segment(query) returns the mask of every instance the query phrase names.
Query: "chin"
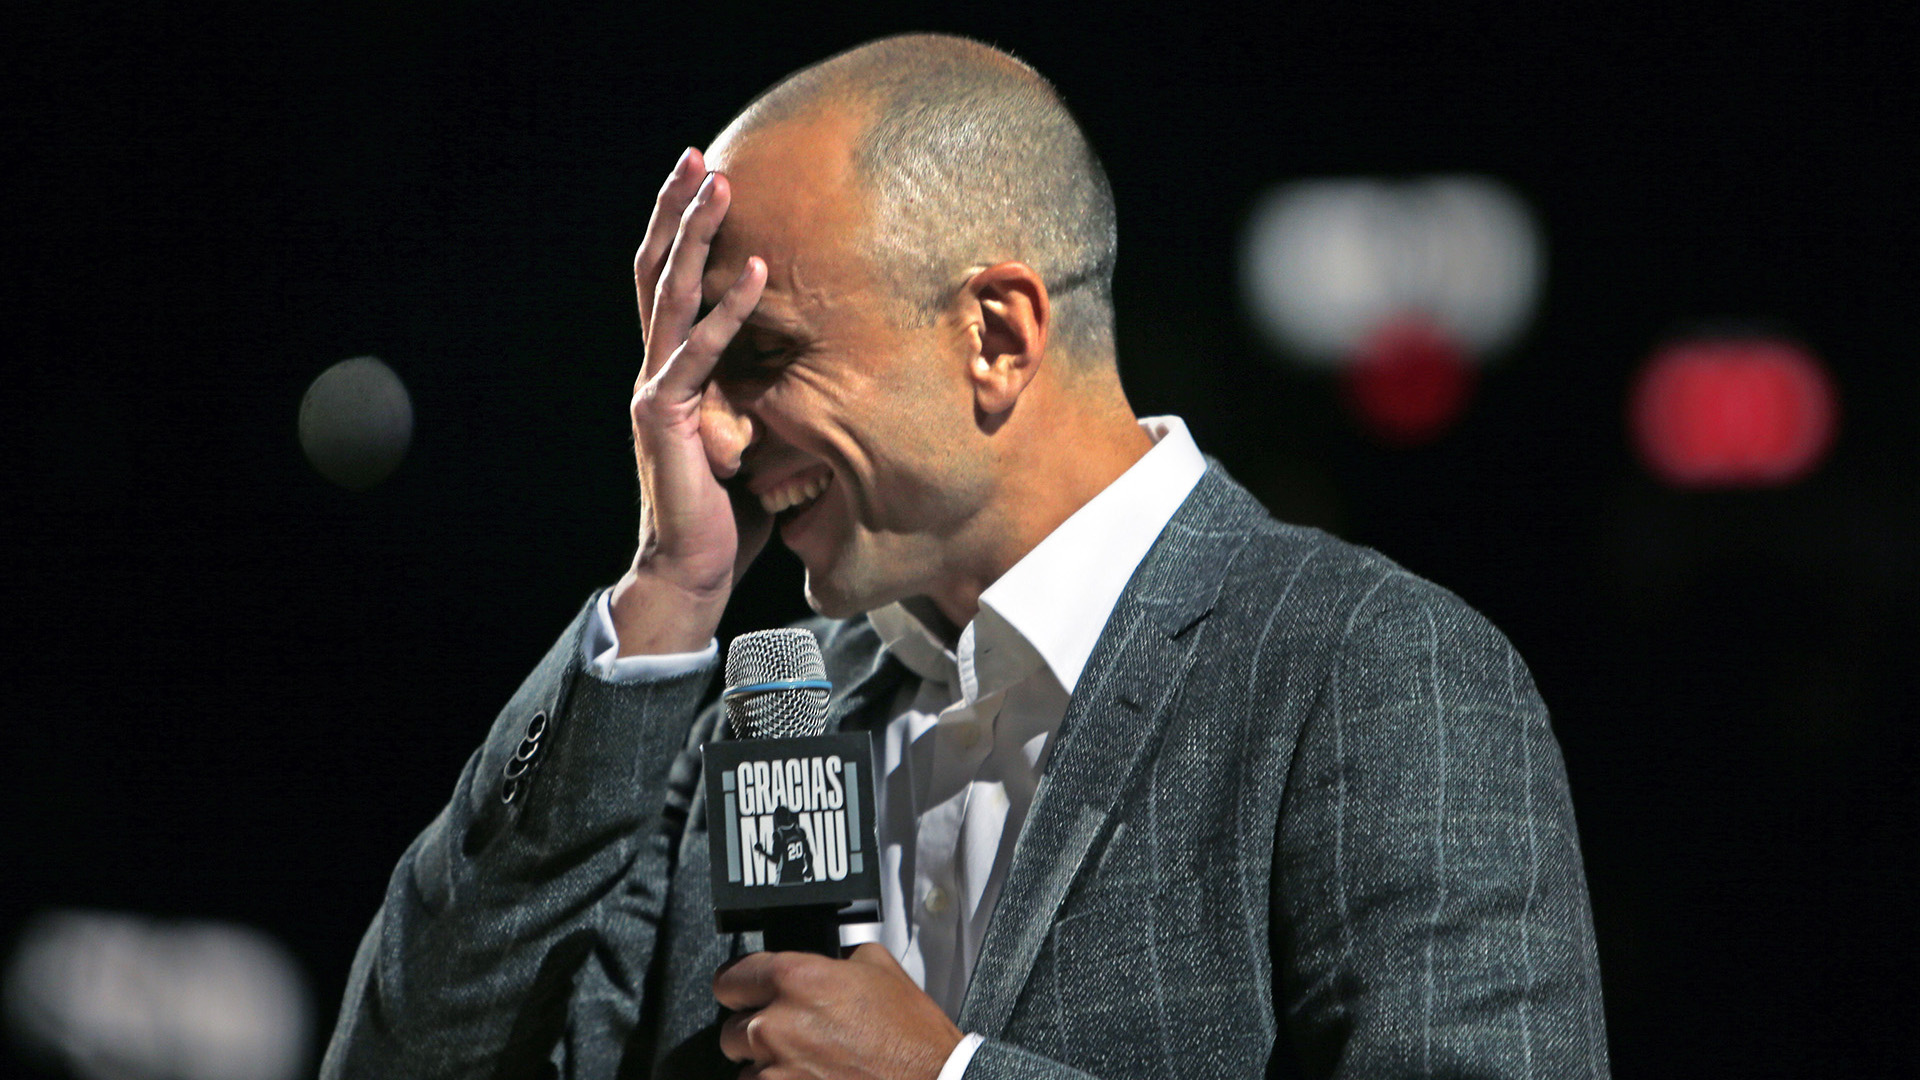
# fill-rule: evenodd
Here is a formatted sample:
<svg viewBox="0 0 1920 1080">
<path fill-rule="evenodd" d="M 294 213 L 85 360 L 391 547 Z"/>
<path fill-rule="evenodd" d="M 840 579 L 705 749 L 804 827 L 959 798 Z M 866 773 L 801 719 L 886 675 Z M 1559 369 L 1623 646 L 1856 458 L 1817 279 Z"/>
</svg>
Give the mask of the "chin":
<svg viewBox="0 0 1920 1080">
<path fill-rule="evenodd" d="M 884 601 L 877 603 L 864 603 L 842 591 L 817 581 L 812 571 L 808 570 L 805 577 L 804 594 L 809 607 L 817 614 L 832 619 L 848 619 L 865 613 L 883 605 Z"/>
<path fill-rule="evenodd" d="M 913 590 L 903 587 L 902 583 L 889 580 L 872 580 L 874 575 L 860 573 L 858 567 L 850 567 L 844 561 L 825 572 L 819 572 L 810 566 L 806 566 L 804 591 L 807 602 L 816 614 L 835 619 L 846 619 L 865 614 L 911 594 Z"/>
</svg>

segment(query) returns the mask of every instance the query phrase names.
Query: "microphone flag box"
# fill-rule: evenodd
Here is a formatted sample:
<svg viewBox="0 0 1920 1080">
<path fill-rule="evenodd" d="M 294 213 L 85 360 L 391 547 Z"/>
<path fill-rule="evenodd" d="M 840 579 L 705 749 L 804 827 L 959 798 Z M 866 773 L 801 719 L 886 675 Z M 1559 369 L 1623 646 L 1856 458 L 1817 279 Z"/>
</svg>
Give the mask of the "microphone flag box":
<svg viewBox="0 0 1920 1080">
<path fill-rule="evenodd" d="M 870 737 L 863 731 L 794 738 L 723 740 L 703 744 L 712 888 L 719 931 L 728 933 L 762 929 L 760 916 L 772 909 L 802 906 L 840 906 L 879 898 L 879 873 L 874 814 Z"/>
</svg>

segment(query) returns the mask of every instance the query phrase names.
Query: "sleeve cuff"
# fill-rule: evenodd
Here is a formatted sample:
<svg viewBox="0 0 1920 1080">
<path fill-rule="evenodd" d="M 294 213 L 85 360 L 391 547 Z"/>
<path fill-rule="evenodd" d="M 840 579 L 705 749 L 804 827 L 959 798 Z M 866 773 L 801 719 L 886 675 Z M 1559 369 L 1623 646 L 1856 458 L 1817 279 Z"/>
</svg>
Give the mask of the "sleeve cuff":
<svg viewBox="0 0 1920 1080">
<path fill-rule="evenodd" d="M 671 678 L 699 670 L 713 664 L 718 656 L 717 640 L 711 639 L 706 649 L 695 652 L 620 657 L 610 606 L 611 590 L 603 590 L 595 600 L 595 617 L 590 619 L 581 637 L 584 667 L 591 675 L 602 681 L 615 684 L 627 684 Z"/>
<path fill-rule="evenodd" d="M 978 1048 L 985 1038 L 978 1034 L 969 1033 L 965 1035 L 951 1053 L 936 1080 L 961 1080 Z"/>
</svg>

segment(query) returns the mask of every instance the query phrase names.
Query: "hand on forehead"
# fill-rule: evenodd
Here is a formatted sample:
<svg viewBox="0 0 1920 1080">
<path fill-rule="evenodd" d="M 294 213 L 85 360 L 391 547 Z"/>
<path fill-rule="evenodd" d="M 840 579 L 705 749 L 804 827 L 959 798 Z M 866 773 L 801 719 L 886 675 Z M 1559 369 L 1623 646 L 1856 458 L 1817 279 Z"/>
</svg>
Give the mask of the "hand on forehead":
<svg viewBox="0 0 1920 1080">
<path fill-rule="evenodd" d="M 731 128 L 718 139 L 708 157 L 709 168 L 727 175 L 733 198 L 709 257 L 705 286 L 710 298 L 724 291 L 749 255 L 758 255 L 769 262 L 769 292 L 799 292 L 807 289 L 807 278 L 853 272 L 862 253 L 857 242 L 867 216 L 867 199 L 855 177 L 853 151 L 860 127 L 853 116 L 831 110 L 739 133 Z"/>
</svg>

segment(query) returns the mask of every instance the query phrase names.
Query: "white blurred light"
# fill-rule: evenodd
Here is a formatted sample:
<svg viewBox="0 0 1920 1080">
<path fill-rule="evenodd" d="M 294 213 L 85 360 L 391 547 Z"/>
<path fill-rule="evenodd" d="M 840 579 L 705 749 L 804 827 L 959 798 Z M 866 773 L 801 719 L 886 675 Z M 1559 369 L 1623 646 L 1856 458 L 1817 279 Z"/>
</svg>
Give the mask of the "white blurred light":
<svg viewBox="0 0 1920 1080">
<path fill-rule="evenodd" d="M 1363 179 L 1302 181 L 1272 189 L 1255 205 L 1243 237 L 1241 275 L 1244 298 L 1258 325 L 1280 349 L 1308 363 L 1333 366 L 1346 362 L 1368 337 L 1390 321 L 1424 316 L 1467 347 L 1469 356 L 1479 358 L 1509 346 L 1526 327 L 1536 306 L 1544 274 L 1544 245 L 1531 213 L 1516 193 L 1495 179 L 1476 176 L 1448 176 L 1401 183 Z"/>
<path fill-rule="evenodd" d="M 41 916 L 25 932 L 5 975 L 4 1000 L 9 1023 L 21 1045 L 54 1057 L 70 1072 L 87 1080 L 291 1080 L 302 1071 L 312 1024 L 311 1003 L 298 967 L 284 948 L 253 929 L 211 922 L 159 923 L 138 916 L 91 912 L 60 912 Z"/>
<path fill-rule="evenodd" d="M 298 414 L 299 439 L 309 461 L 324 477 L 351 490 L 367 490 L 387 477 L 402 461 L 411 442 L 413 415 L 409 394 L 398 376 L 377 357 L 363 356 L 336 363 L 316 378 L 305 393 Z"/>
</svg>

